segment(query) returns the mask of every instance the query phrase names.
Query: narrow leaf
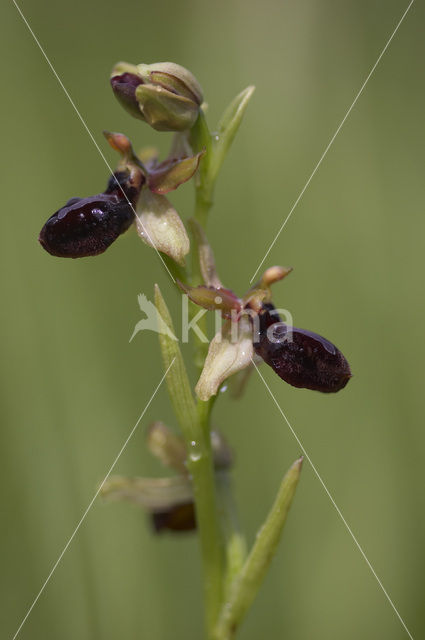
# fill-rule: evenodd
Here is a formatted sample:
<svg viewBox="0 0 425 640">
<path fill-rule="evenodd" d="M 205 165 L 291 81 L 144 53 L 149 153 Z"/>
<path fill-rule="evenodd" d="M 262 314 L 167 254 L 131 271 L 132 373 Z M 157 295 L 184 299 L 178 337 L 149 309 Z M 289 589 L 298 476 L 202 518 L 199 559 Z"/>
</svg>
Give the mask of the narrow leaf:
<svg viewBox="0 0 425 640">
<path fill-rule="evenodd" d="M 259 532 L 251 551 L 238 576 L 234 582 L 227 600 L 223 605 L 215 632 L 215 637 L 221 640 L 230 640 L 234 635 L 245 613 L 250 607 L 256 596 L 277 548 L 292 500 L 299 480 L 303 458 L 296 460 L 284 477 L 271 510 Z"/>
<path fill-rule="evenodd" d="M 216 176 L 220 167 L 229 148 L 232 143 L 241 123 L 244 114 L 255 88 L 254 86 L 249 86 L 235 97 L 225 111 L 218 125 L 217 137 L 214 150 L 214 155 L 213 166 L 211 169 L 211 173 Z"/>
<path fill-rule="evenodd" d="M 160 345 L 165 369 L 171 366 L 166 379 L 169 393 L 173 407 L 186 441 L 197 440 L 197 412 L 188 377 L 178 341 L 173 340 L 167 333 L 160 333 L 159 336 Z M 155 285 L 155 303 L 158 313 L 173 335 L 174 331 L 172 320 L 167 306 L 162 295 L 158 285 Z"/>
</svg>

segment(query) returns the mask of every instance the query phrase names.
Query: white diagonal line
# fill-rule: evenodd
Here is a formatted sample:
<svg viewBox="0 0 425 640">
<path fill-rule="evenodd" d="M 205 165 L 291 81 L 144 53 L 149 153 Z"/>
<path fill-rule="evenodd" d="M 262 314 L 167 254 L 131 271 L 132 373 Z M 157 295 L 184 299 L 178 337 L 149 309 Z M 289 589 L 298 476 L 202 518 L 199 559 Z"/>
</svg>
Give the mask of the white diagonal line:
<svg viewBox="0 0 425 640">
<path fill-rule="evenodd" d="M 399 620 L 410 639 L 413 640 L 413 637 L 409 631 L 404 621 L 375 571 L 372 565 L 368 559 L 364 551 L 341 512 L 335 501 L 300 440 L 282 409 L 253 359 L 252 363 L 281 414 L 309 463 L 335 509 L 365 561 Z"/>
<path fill-rule="evenodd" d="M 87 507 L 69 539 L 53 566 L 50 572 L 44 582 L 40 590 L 32 603 L 17 630 L 12 640 L 16 639 L 22 628 L 40 597 L 45 589 L 52 576 L 81 526 L 111 473 L 120 457 L 133 435 L 155 396 L 162 384 L 174 363 L 175 357 L 171 362 L 154 391 L 145 407 L 114 460 L 107 473 Z"/>
<path fill-rule="evenodd" d="M 358 100 L 367 84 L 398 30 L 415 0 L 411 0 L 387 42 L 381 52 L 379 56 L 362 85 L 345 115 L 324 151 L 314 169 L 293 205 L 284 221 L 266 252 L 264 256 L 250 280 L 251 284 L 275 244 L 281 233 L 304 194 L 310 183 L 328 152 L 344 124 Z"/>
<path fill-rule="evenodd" d="M 113 170 L 102 151 L 85 121 L 51 62 L 20 8 L 15 0 L 12 1 L 33 38 L 41 52 L 51 70 L 61 87 L 81 122 L 103 160 L 124 196 L 140 224 L 143 231 L 146 235 L 161 261 L 173 282 L 175 282 L 174 278 L 161 255 L 155 245 L 148 232 L 133 206 L 116 178 L 115 178 Z"/>
</svg>

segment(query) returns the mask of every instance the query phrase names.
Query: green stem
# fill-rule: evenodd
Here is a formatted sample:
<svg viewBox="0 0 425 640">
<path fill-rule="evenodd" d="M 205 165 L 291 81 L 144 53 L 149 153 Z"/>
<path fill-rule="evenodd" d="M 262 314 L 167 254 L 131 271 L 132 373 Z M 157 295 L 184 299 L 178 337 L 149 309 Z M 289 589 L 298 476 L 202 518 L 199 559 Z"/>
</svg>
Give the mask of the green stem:
<svg viewBox="0 0 425 640">
<path fill-rule="evenodd" d="M 228 480 L 222 475 L 221 479 L 215 474 L 209 420 L 214 397 L 208 402 L 198 401 L 198 415 L 200 430 L 200 436 L 189 451 L 188 468 L 192 475 L 198 525 L 201 539 L 202 557 L 206 582 L 206 609 L 208 638 L 213 638 L 225 594 L 242 565 L 245 557 L 245 544 L 237 525 L 232 495 Z M 195 203 L 194 218 L 204 230 L 212 204 L 215 179 L 211 173 L 213 149 L 212 138 L 202 109 L 191 133 L 191 143 L 194 153 L 204 149 L 206 153 L 200 164 L 195 186 Z M 197 286 L 203 283 L 200 266 L 198 233 L 192 231 L 192 286 Z M 197 338 L 195 349 L 195 363 L 201 371 L 207 354 L 208 346 Z M 206 315 L 199 324 L 206 335 Z"/>
<path fill-rule="evenodd" d="M 208 215 L 213 203 L 212 198 L 212 188 L 205 189 L 200 187 L 196 187 L 195 213 L 194 214 L 195 219 L 200 223 L 203 228 L 205 228 L 207 223 Z"/>
<path fill-rule="evenodd" d="M 188 284 L 188 271 L 186 266 L 181 266 L 176 263 L 173 259 L 164 253 L 162 253 L 161 256 L 169 272 L 175 280 L 180 280 L 184 284 Z"/>
<path fill-rule="evenodd" d="M 196 181 L 196 196 L 194 217 L 200 223 L 202 227 L 206 226 L 209 211 L 213 203 L 212 199 L 215 179 L 211 175 L 211 166 L 213 150 L 212 138 L 203 112 L 201 109 L 197 121 L 192 129 L 190 138 L 192 147 L 195 153 L 205 149 L 206 153 L 204 157 L 201 161 Z"/>
<path fill-rule="evenodd" d="M 200 269 L 198 240 L 195 233 L 192 232 L 192 243 L 193 247 L 192 254 L 192 263 L 191 286 L 195 287 L 201 285 L 203 282 Z M 194 363 L 197 369 L 197 375 L 199 376 L 202 370 L 208 351 L 209 343 L 202 341 L 200 337 L 195 332 L 194 341 Z M 207 314 L 204 314 L 197 323 L 200 329 L 205 336 L 208 336 L 207 325 Z M 189 315 L 191 320 L 199 313 L 200 308 L 189 300 Z"/>
<path fill-rule="evenodd" d="M 223 589 L 224 559 L 222 539 L 217 511 L 213 457 L 211 446 L 209 419 L 211 403 L 198 401 L 197 409 L 198 419 L 198 437 L 190 442 L 187 465 L 192 478 L 193 488 L 196 510 L 197 523 L 199 530 L 202 559 L 204 573 L 206 620 L 208 638 L 212 638 L 223 600 Z"/>
<path fill-rule="evenodd" d="M 206 225 L 209 212 L 213 204 L 212 197 L 213 185 L 209 177 L 209 169 L 211 160 L 212 146 L 211 135 L 209 131 L 203 111 L 201 110 L 195 124 L 190 133 L 190 141 L 194 152 L 198 152 L 205 148 L 206 153 L 200 164 L 195 185 L 195 200 L 194 217 L 204 229 Z M 198 240 L 196 234 L 192 232 L 192 263 L 191 286 L 198 286 L 203 283 L 200 269 Z M 202 369 L 207 353 L 208 344 L 203 342 L 196 335 L 195 340 L 195 353 L 194 358 L 199 374 Z M 205 314 L 198 324 L 202 332 L 207 336 L 207 319 Z M 191 303 L 190 305 L 192 317 L 200 310 Z"/>
</svg>

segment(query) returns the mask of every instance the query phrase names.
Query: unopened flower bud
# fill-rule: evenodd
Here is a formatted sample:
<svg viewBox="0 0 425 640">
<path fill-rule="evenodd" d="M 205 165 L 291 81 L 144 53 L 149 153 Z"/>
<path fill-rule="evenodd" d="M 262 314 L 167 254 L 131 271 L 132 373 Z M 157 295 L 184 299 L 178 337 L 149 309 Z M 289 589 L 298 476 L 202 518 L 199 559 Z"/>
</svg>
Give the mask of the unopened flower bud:
<svg viewBox="0 0 425 640">
<path fill-rule="evenodd" d="M 168 62 L 149 65 L 141 64 L 137 66 L 121 62 L 114 67 L 111 76 L 111 84 L 115 95 L 124 108 L 133 116 L 146 121 L 150 126 L 159 131 L 184 131 L 192 127 L 198 116 L 199 109 L 203 99 L 202 90 L 198 82 L 191 72 L 179 65 Z"/>
<path fill-rule="evenodd" d="M 200 106 L 203 100 L 202 90 L 198 82 L 191 72 L 178 64 L 167 62 L 148 65 L 144 64 L 138 65 L 137 71 L 143 83 L 136 88 L 136 97 L 141 113 L 150 126 L 159 131 L 183 131 L 191 128 L 197 119 Z"/>
<path fill-rule="evenodd" d="M 268 268 L 263 274 L 260 282 L 261 286 L 265 287 L 269 287 L 273 284 L 281 280 L 287 276 L 292 271 L 292 267 L 273 266 Z"/>
</svg>

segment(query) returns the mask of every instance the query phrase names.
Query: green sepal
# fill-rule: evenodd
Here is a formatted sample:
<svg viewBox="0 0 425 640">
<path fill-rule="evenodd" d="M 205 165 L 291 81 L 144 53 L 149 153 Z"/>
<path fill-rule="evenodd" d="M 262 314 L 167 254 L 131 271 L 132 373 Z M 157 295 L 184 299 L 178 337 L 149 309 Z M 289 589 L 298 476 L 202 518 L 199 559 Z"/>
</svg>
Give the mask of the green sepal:
<svg viewBox="0 0 425 640">
<path fill-rule="evenodd" d="M 136 89 L 135 94 L 137 102 L 145 120 L 151 127 L 158 131 L 183 131 L 192 127 L 198 116 L 199 107 L 193 100 L 173 93 L 160 85 L 140 84 Z"/>
<path fill-rule="evenodd" d="M 113 501 L 125 501 L 135 503 L 153 512 L 162 511 L 178 504 L 184 504 L 193 500 L 193 493 L 191 484 L 189 478 L 185 476 L 176 476 L 164 478 L 152 478 L 112 476 L 105 483 L 102 487 L 101 494 L 104 498 Z"/>
<path fill-rule="evenodd" d="M 232 317 L 232 311 L 235 315 L 235 319 L 242 308 L 240 299 L 230 290 L 221 287 L 217 288 L 202 285 L 195 287 L 187 286 L 181 282 L 177 281 L 178 286 L 189 298 L 193 302 L 197 305 L 209 310 L 213 311 L 217 310 L 221 311 L 223 317 L 228 318 Z"/>
<path fill-rule="evenodd" d="M 148 184 L 151 191 L 158 194 L 165 194 L 176 189 L 182 184 L 192 178 L 197 170 L 202 157 L 206 151 L 202 151 L 195 155 L 182 158 L 170 158 L 159 165 L 150 169 L 148 179 Z"/>
<path fill-rule="evenodd" d="M 179 266 L 185 266 L 185 256 L 189 253 L 190 247 L 190 242 L 182 220 L 177 212 L 165 196 L 151 192 L 148 188 L 143 188 L 140 194 L 136 210 L 136 229 L 139 236 L 147 245 L 153 247 L 171 257 Z"/>
</svg>

